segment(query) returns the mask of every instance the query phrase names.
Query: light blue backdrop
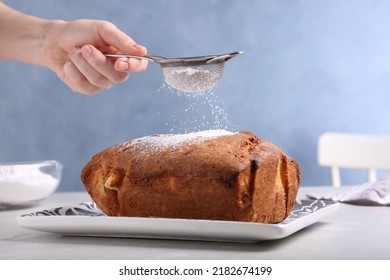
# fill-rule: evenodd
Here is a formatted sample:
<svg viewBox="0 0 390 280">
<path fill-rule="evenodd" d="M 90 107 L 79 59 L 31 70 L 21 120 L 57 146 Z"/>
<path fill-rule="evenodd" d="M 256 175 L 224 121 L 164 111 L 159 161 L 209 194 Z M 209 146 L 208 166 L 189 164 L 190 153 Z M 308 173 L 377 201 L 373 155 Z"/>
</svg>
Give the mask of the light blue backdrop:
<svg viewBox="0 0 390 280">
<path fill-rule="evenodd" d="M 51 71 L 40 67 L 11 62 L 0 62 L 0 162 L 48 159 L 56 159 L 64 163 L 64 176 L 60 187 L 61 191 L 84 190 L 79 178 L 80 170 L 93 154 L 107 147 L 129 139 L 156 133 L 182 132 L 187 130 L 212 128 L 221 123 L 231 130 L 249 130 L 279 146 L 299 162 L 302 169 L 302 185 L 322 185 L 330 183 L 329 170 L 317 166 L 316 148 L 318 136 L 325 131 L 344 131 L 364 133 L 390 134 L 390 1 L 350 0 L 282 0 L 278 1 L 240 0 L 187 0 L 47 1 L 42 0 L 26 1 L 5 1 L 19 10 L 46 18 L 70 20 L 81 18 L 102 19 L 111 21 L 141 44 L 148 47 L 149 53 L 172 57 L 222 53 L 240 50 L 245 52 L 244 56 L 227 63 L 224 76 L 213 96 L 189 99 L 162 89 L 162 76 L 158 65 L 151 64 L 146 72 L 133 75 L 127 82 L 95 96 L 85 96 L 72 93 Z M 350 184 L 364 179 L 362 174 L 346 174 Z M 212 107 L 220 106 L 224 109 L 216 117 L 211 114 Z"/>
</svg>

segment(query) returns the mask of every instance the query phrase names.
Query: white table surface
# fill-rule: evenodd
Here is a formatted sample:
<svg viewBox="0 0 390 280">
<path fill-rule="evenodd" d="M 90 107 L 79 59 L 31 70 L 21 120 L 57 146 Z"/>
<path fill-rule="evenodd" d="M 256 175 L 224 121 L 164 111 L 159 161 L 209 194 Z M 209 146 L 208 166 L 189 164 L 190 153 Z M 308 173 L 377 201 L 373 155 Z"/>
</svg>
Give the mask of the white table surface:
<svg viewBox="0 0 390 280">
<path fill-rule="evenodd" d="M 119 259 L 237 259 L 269 259 L 273 260 L 282 259 L 286 260 L 290 259 L 305 260 L 314 259 L 318 260 L 329 259 L 390 259 L 390 244 L 389 240 L 390 226 L 390 207 L 375 207 L 341 204 L 338 211 L 316 223 L 284 239 L 252 243 L 234 243 L 195 241 L 114 238 L 91 237 L 76 237 L 35 231 L 21 228 L 17 224 L 16 219 L 19 215 L 44 209 L 90 201 L 89 197 L 85 192 L 71 193 L 56 193 L 34 207 L 14 210 L 0 210 L 0 259 L 6 260 L 33 259 Z M 298 197 L 303 199 L 307 192 L 323 192 L 332 189 L 328 187 L 301 187 Z"/>
</svg>

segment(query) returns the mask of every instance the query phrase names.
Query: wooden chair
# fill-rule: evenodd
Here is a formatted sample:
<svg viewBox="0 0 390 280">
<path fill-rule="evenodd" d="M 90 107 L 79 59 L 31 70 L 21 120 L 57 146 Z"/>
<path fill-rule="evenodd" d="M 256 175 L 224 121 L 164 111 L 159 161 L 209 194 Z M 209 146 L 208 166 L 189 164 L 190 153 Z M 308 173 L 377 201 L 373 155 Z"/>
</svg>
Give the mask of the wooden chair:
<svg viewBox="0 0 390 280">
<path fill-rule="evenodd" d="M 318 142 L 318 164 L 321 166 L 331 167 L 331 171 L 332 185 L 338 188 L 341 184 L 339 168 L 355 169 L 362 169 L 368 171 L 368 181 L 373 182 L 377 180 L 376 170 L 390 170 L 390 136 L 366 135 L 346 133 L 340 133 L 328 132 L 320 135 Z"/>
</svg>

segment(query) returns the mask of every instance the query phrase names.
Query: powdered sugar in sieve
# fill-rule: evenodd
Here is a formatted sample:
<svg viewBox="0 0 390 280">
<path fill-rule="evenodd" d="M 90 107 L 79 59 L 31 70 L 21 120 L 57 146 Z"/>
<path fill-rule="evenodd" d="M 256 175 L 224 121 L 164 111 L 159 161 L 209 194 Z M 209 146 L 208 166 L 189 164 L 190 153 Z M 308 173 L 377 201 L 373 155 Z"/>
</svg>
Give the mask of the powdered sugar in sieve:
<svg viewBox="0 0 390 280">
<path fill-rule="evenodd" d="M 224 63 L 218 63 L 208 64 L 193 66 L 162 66 L 162 70 L 164 77 L 166 85 L 167 84 L 173 88 L 183 92 L 197 93 L 206 91 L 211 89 L 215 87 L 222 77 L 224 68 Z"/>
</svg>

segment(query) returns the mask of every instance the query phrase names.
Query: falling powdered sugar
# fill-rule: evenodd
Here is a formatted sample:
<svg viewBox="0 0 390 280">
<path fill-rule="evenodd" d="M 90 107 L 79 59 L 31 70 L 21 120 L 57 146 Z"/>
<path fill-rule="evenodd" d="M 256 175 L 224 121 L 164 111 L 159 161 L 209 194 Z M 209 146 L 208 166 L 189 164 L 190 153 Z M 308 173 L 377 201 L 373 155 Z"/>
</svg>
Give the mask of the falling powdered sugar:
<svg viewBox="0 0 390 280">
<path fill-rule="evenodd" d="M 164 83 L 160 89 L 168 94 L 164 102 L 169 106 L 168 111 L 172 117 L 165 122 L 166 126 L 170 126 L 170 133 L 185 133 L 197 131 L 214 130 L 236 130 L 231 124 L 221 99 L 215 92 L 217 85 L 222 76 L 224 63 L 213 63 L 208 64 L 185 66 L 176 66 L 162 67 L 164 78 Z M 172 104 L 177 105 L 172 109 Z"/>
<path fill-rule="evenodd" d="M 221 98 L 217 93 L 216 89 L 211 90 L 196 94 L 192 93 L 179 92 L 166 84 L 163 84 L 160 90 L 166 95 L 163 101 L 169 109 L 164 109 L 170 113 L 170 116 L 164 124 L 170 129 L 169 133 L 187 133 L 196 131 L 211 130 L 227 130 L 234 131 L 238 128 L 231 122 Z M 171 104 L 175 104 L 174 108 Z"/>
</svg>

